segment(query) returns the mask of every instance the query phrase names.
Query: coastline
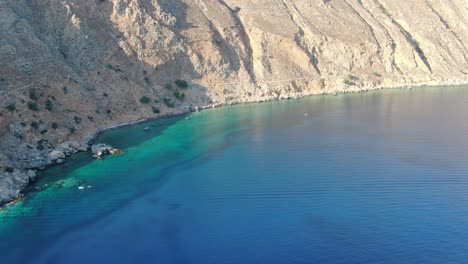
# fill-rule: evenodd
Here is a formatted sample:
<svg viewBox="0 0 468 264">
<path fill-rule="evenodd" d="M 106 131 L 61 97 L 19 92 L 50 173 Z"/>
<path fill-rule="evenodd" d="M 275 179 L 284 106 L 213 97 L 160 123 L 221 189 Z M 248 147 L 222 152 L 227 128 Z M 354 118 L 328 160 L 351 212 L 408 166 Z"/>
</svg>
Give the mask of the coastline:
<svg viewBox="0 0 468 264">
<path fill-rule="evenodd" d="M 156 120 L 178 116 L 182 116 L 190 113 L 212 108 L 244 104 L 268 102 L 287 100 L 296 99 L 300 99 L 308 96 L 329 95 L 335 95 L 351 93 L 369 92 L 378 90 L 401 89 L 408 89 L 430 87 L 438 87 L 459 86 L 468 85 L 468 81 L 446 81 L 442 82 L 438 81 L 432 81 L 415 84 L 398 84 L 387 86 L 370 86 L 356 87 L 341 89 L 329 89 L 317 91 L 303 92 L 297 92 L 290 96 L 271 96 L 255 97 L 233 100 L 229 102 L 216 102 L 203 106 L 197 106 L 197 109 L 193 110 L 184 110 L 177 112 L 167 113 L 156 117 L 146 118 L 142 118 L 134 121 L 124 122 L 114 125 L 103 127 L 99 129 L 85 138 L 82 144 L 86 144 L 90 147 L 92 145 L 99 135 L 106 131 L 132 125 L 139 124 Z"/>
<path fill-rule="evenodd" d="M 181 116 L 211 108 L 215 108 L 240 104 L 258 103 L 303 98 L 308 96 L 321 95 L 335 95 L 349 93 L 356 93 L 392 89 L 406 89 L 430 87 L 434 87 L 461 86 L 468 85 L 468 81 L 433 81 L 415 84 L 399 84 L 383 86 L 376 86 L 348 87 L 340 89 L 330 89 L 314 91 L 300 92 L 295 92 L 287 96 L 263 96 L 252 97 L 241 99 L 237 99 L 227 102 L 215 102 L 201 106 L 197 106 L 193 109 L 186 110 L 182 109 L 175 109 L 174 111 L 160 115 L 156 117 L 142 118 L 132 121 L 119 123 L 114 125 L 102 127 L 95 131 L 90 133 L 79 142 L 79 147 L 72 147 L 63 159 L 64 162 L 69 157 L 79 152 L 89 152 L 92 145 L 101 134 L 107 131 L 133 125 L 172 117 Z M 17 197 L 9 201 L 0 202 L 0 210 L 4 207 L 22 200 L 27 192 L 30 186 L 35 181 L 31 181 L 24 186 L 19 187 L 19 193 Z M 35 167 L 27 168 L 30 170 L 45 170 L 51 167 L 59 166 L 63 163 L 50 162 L 40 167 Z"/>
</svg>

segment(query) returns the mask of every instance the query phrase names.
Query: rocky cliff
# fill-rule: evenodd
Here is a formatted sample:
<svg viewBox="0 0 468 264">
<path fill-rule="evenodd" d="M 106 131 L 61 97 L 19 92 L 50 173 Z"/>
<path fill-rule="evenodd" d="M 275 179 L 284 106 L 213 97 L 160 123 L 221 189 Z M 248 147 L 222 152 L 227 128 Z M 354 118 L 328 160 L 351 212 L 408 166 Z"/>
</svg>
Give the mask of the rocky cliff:
<svg viewBox="0 0 468 264">
<path fill-rule="evenodd" d="M 464 0 L 172 0 L 0 0 L 0 202 L 11 200 L 34 178 L 34 172 L 26 170 L 62 161 L 64 157 L 80 149 L 86 149 L 86 141 L 101 128 L 134 121 L 188 111 L 204 106 L 276 99 L 337 91 L 352 91 L 372 88 L 427 84 L 460 83 L 468 81 L 468 4 Z"/>
</svg>

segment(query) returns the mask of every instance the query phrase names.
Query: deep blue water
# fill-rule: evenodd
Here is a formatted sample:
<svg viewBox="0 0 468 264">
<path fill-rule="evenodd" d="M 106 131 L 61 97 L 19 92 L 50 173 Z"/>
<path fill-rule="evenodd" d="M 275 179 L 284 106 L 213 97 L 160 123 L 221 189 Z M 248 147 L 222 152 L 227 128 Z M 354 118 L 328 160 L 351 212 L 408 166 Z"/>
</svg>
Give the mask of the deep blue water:
<svg viewBox="0 0 468 264">
<path fill-rule="evenodd" d="M 125 149 L 127 154 L 93 162 L 87 153 L 76 155 L 63 166 L 55 167 L 43 172 L 37 186 L 62 181 L 41 192 L 30 193 L 24 201 L 0 211 L 0 263 L 289 263 L 468 263 L 468 87 L 446 87 L 442 88 L 401 89 L 335 96 L 318 96 L 297 100 L 226 107 L 191 114 L 189 120 L 179 117 L 108 131 L 99 140 Z M 78 186 L 90 184 L 93 189 L 77 190 Z M 142 131 L 145 126 L 151 126 L 151 132 Z"/>
</svg>

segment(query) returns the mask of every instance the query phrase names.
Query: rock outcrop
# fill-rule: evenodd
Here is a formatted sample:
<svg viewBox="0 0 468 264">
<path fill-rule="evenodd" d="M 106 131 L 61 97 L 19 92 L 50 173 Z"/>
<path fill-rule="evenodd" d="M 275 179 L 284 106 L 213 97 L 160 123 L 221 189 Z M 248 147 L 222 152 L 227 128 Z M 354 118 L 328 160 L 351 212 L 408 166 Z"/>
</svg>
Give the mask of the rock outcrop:
<svg viewBox="0 0 468 264">
<path fill-rule="evenodd" d="M 54 161 L 63 161 L 62 157 L 86 148 L 87 141 L 100 129 L 122 123 L 180 113 L 210 106 L 296 97 L 313 94 L 355 91 L 376 88 L 428 84 L 455 84 L 468 82 L 468 11 L 465 0 L 230 0 L 18 0 L 0 0 L 0 149 L 15 173 L 0 170 L 0 186 L 17 186 L 12 193 L 0 188 L 0 202 L 8 200 L 28 181 L 27 169 L 44 167 Z M 71 145 L 63 142 L 80 142 Z"/>
</svg>

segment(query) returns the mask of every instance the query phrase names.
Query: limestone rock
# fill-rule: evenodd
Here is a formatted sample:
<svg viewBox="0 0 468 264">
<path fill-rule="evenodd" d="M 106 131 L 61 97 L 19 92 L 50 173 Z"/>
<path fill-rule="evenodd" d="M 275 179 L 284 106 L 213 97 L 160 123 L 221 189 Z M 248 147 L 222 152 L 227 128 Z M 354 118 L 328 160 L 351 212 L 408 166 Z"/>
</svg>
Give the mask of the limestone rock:
<svg viewBox="0 0 468 264">
<path fill-rule="evenodd" d="M 58 150 L 54 150 L 48 154 L 48 157 L 49 161 L 53 162 L 59 160 L 59 159 L 63 159 L 65 158 L 65 154 L 62 151 Z"/>
<path fill-rule="evenodd" d="M 99 155 L 97 154 L 101 153 L 101 155 L 105 153 L 109 153 L 113 148 L 112 146 L 105 144 L 96 144 L 91 147 L 91 152 L 95 155 Z"/>
<path fill-rule="evenodd" d="M 7 156 L 6 156 L 2 153 L 0 151 L 0 171 L 3 171 L 5 168 L 12 167 L 12 165 L 10 161 Z"/>
<path fill-rule="evenodd" d="M 37 177 L 36 173 L 32 170 L 28 170 L 27 173 L 28 179 L 29 177 L 30 182 L 36 182 L 37 178 Z"/>
</svg>

